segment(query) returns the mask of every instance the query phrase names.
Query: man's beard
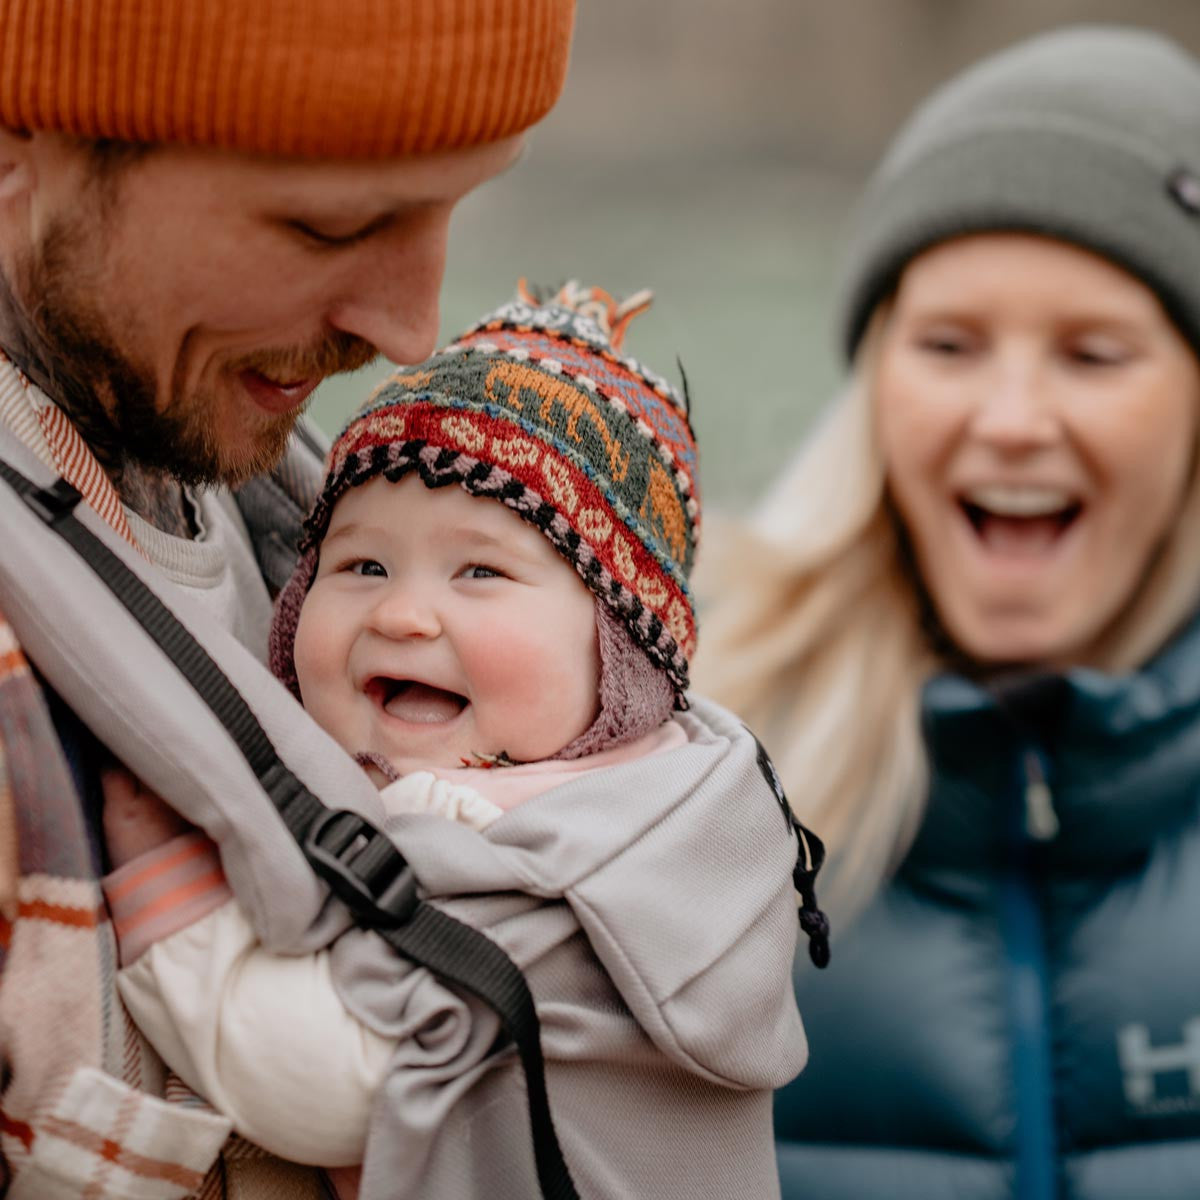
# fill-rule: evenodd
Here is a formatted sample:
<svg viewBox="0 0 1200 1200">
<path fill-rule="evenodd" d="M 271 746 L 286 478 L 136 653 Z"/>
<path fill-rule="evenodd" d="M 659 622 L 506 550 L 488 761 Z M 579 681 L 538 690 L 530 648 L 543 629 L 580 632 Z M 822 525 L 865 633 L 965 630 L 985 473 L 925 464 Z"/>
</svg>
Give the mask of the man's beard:
<svg viewBox="0 0 1200 1200">
<path fill-rule="evenodd" d="M 130 465 L 167 475 L 188 486 L 235 485 L 276 465 L 302 409 L 265 418 L 232 446 L 221 444 L 218 427 L 220 400 L 205 390 L 186 391 L 179 369 L 171 381 L 169 396 L 160 402 L 154 372 L 125 352 L 111 323 L 90 299 L 89 281 L 105 217 L 98 224 L 60 218 L 50 226 L 41 243 L 19 264 L 15 287 L 0 274 L 0 320 L 6 352 L 23 371 L 61 406 L 109 474 L 118 479 Z M 257 371 L 274 378 L 303 379 L 351 371 L 367 365 L 378 356 L 372 344 L 339 330 L 305 346 L 266 347 L 230 360 L 223 369 L 231 380 L 244 370 Z"/>
</svg>

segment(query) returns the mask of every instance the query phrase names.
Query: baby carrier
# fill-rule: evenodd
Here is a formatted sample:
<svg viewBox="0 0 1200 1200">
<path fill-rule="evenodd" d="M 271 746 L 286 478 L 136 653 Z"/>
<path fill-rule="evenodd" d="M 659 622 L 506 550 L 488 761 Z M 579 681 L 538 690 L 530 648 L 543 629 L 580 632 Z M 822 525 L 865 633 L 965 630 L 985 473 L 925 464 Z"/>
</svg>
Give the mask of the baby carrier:
<svg viewBox="0 0 1200 1200">
<path fill-rule="evenodd" d="M 0 427 L 0 607 L 44 679 L 115 756 L 217 842 L 230 883 L 265 947 L 279 952 L 304 953 L 326 946 L 353 924 L 373 931 L 395 951 L 494 1008 L 524 1067 L 537 1178 L 543 1197 L 567 1200 L 578 1195 L 555 1133 L 545 1082 L 537 1012 L 522 971 L 493 940 L 421 899 L 416 880 L 399 848 L 380 831 L 385 815 L 370 781 L 247 651 L 168 582 L 22 444 Z M 801 920 L 819 966 L 828 958 L 827 930 L 811 890 L 824 853 L 819 841 L 796 824 L 762 748 L 759 765 L 781 804 L 787 829 L 797 835 L 796 887 L 802 898 Z"/>
</svg>

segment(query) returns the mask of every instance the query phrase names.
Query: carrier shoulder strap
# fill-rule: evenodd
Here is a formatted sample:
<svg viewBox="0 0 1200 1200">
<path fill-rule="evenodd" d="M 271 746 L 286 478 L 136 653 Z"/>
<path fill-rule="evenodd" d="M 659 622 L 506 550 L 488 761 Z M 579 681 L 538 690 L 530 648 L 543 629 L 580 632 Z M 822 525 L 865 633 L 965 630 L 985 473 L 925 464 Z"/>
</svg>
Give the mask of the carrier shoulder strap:
<svg viewBox="0 0 1200 1200">
<path fill-rule="evenodd" d="M 29 508 L 76 551 L 170 660 L 230 734 L 317 875 L 351 911 L 360 927 L 373 930 L 400 954 L 477 997 L 495 1011 L 519 1055 L 524 1070 L 537 1174 L 543 1200 L 579 1200 L 554 1128 L 546 1085 L 538 1015 L 524 975 L 502 948 L 485 935 L 418 898 L 414 875 L 396 845 L 380 830 L 354 812 L 330 808 L 309 791 L 280 758 L 253 711 L 207 651 L 135 573 L 73 515 L 82 495 L 64 479 L 42 488 L 0 458 L 0 475 Z"/>
</svg>

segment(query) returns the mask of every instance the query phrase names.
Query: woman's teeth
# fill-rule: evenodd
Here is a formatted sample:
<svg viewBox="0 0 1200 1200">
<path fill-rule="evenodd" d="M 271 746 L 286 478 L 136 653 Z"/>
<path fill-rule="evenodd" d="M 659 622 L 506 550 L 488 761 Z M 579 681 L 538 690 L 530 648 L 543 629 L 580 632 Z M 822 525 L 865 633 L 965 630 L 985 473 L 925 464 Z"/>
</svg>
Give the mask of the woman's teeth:
<svg viewBox="0 0 1200 1200">
<path fill-rule="evenodd" d="M 1000 517 L 1034 518 L 1060 515 L 1075 507 L 1078 503 L 1071 494 L 1060 489 L 1026 486 L 1006 486 L 994 485 L 971 489 L 964 494 L 964 500 L 967 505 L 980 510 L 985 514 Z"/>
<path fill-rule="evenodd" d="M 1071 526 L 1083 509 L 1079 499 L 1063 489 L 1035 486 L 988 485 L 969 489 L 960 496 L 962 509 L 976 535 L 989 551 L 1006 555 L 1039 556 L 1051 551 L 1059 542 L 1060 536 Z"/>
</svg>

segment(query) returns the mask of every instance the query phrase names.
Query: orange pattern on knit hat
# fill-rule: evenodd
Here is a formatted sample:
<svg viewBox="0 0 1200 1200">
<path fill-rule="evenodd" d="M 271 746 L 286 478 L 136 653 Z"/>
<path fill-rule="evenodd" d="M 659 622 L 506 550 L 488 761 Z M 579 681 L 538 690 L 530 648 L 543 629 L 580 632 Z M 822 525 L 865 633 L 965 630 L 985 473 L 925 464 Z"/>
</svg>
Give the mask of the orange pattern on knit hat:
<svg viewBox="0 0 1200 1200">
<path fill-rule="evenodd" d="M 369 158 L 394 157 L 497 141 L 532 125 L 554 105 L 565 78 L 575 0 L 0 0 L 0 124 L 16 129 L 45 129 L 91 137 L 203 145 L 281 156 Z"/>
</svg>

